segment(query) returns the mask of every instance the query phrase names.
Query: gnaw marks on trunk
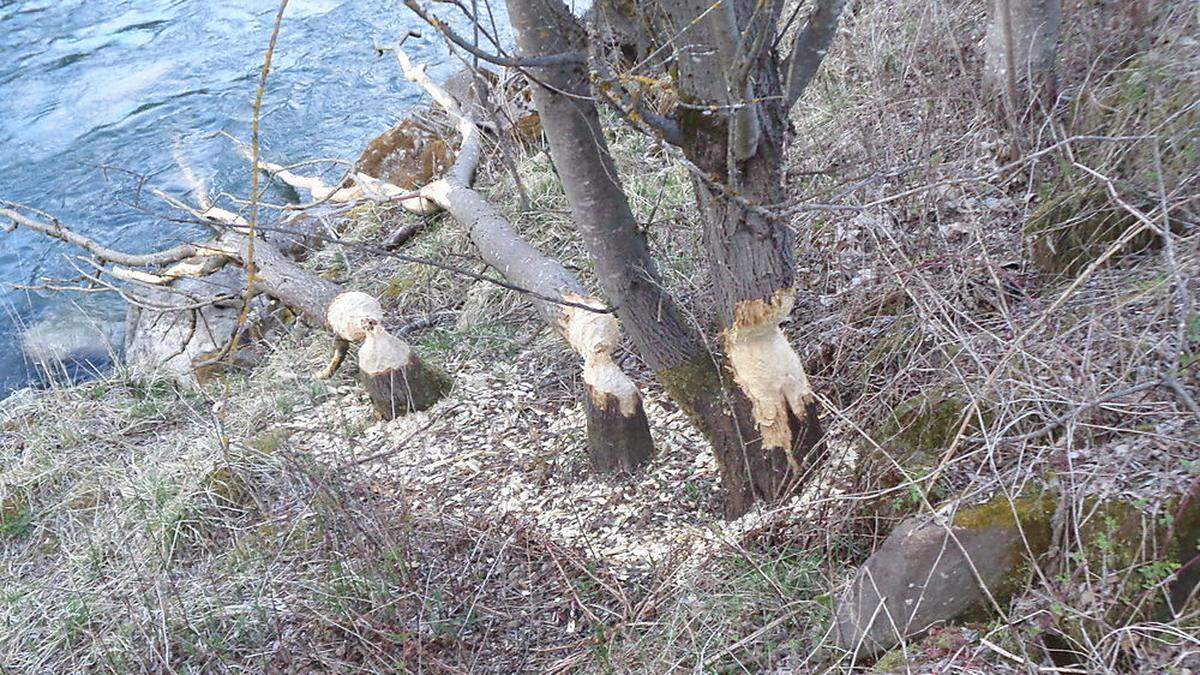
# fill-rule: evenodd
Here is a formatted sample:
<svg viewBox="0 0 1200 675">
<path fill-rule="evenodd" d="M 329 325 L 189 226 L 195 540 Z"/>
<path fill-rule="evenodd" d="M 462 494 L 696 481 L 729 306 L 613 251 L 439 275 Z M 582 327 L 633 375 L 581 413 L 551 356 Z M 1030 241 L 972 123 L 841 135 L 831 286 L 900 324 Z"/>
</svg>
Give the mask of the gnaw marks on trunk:
<svg viewBox="0 0 1200 675">
<path fill-rule="evenodd" d="M 253 276 L 255 290 L 269 295 L 298 310 L 310 324 L 327 327 L 337 338 L 334 360 L 327 372 L 332 375 L 348 342 L 362 342 L 358 356 L 360 377 L 378 415 L 384 419 L 391 419 L 409 412 L 428 408 L 450 390 L 450 379 L 442 372 L 420 359 L 406 343 L 387 332 L 383 325 L 382 307 L 376 298 L 360 291 L 347 291 L 337 284 L 306 272 L 284 257 L 271 245 L 261 242 L 255 248 L 253 258 L 256 271 Z M 242 248 L 242 259 L 249 259 L 248 245 Z"/>
<path fill-rule="evenodd" d="M 811 401 L 802 398 L 808 387 L 802 369 L 783 379 L 791 396 L 777 392 L 782 401 L 798 403 L 773 419 L 767 444 L 755 424 L 755 411 L 767 416 L 779 407 L 767 404 L 769 383 L 754 389 L 759 406 L 724 373 L 725 366 L 747 365 L 763 358 L 759 345 L 781 347 L 779 341 L 761 338 L 781 334 L 776 316 L 772 325 L 747 324 L 728 343 L 739 357 L 737 365 L 711 353 L 698 333 L 688 324 L 658 275 L 645 236 L 632 213 L 608 148 L 592 98 L 587 71 L 579 64 L 566 63 L 536 68 L 535 100 L 558 172 L 582 238 L 596 262 L 597 274 L 606 294 L 614 304 L 638 351 L 671 396 L 708 437 L 720 464 L 727 516 L 740 516 L 757 500 L 773 500 L 788 493 L 798 480 L 787 439 L 814 445 L 816 418 Z M 523 55 L 533 57 L 587 50 L 581 26 L 561 2 L 541 0 L 508 0 L 509 11 Z M 736 277 L 766 291 L 757 295 L 728 292 L 727 297 L 743 300 L 772 297 L 782 286 L 775 281 L 788 278 L 790 260 L 758 255 L 750 260 L 777 265 L 779 273 L 766 278 L 753 268 Z M 719 258 L 736 256 L 732 244 L 743 245 L 740 237 L 718 252 L 713 268 L 721 267 Z M 799 367 L 799 357 L 787 346 L 785 366 Z M 747 382 L 763 376 L 748 371 L 737 377 Z M 722 312 L 732 321 L 735 309 L 732 301 Z"/>
<path fill-rule="evenodd" d="M 521 238 L 501 212 L 470 185 L 482 154 L 482 135 L 479 126 L 461 103 L 427 77 L 422 68 L 413 65 L 403 51 L 397 50 L 397 59 L 409 80 L 422 85 L 455 122 L 461 138 L 457 159 L 442 178 L 422 188 L 417 195 L 446 210 L 466 230 L 483 260 L 510 282 L 530 292 L 529 297 L 545 321 L 561 335 L 571 349 L 583 359 L 582 378 L 584 382 L 582 399 L 587 421 L 588 450 L 594 469 L 604 472 L 632 472 L 652 457 L 654 448 L 640 393 L 634 383 L 612 358 L 620 340 L 620 325 L 616 317 L 588 292 L 572 273 Z"/>
<path fill-rule="evenodd" d="M 661 52 L 679 103 L 670 119 L 636 106 L 638 77 L 622 79 L 612 74 L 615 67 L 597 62 L 604 57 L 571 11 L 560 0 L 508 0 L 509 13 L 523 57 L 535 59 L 535 100 L 557 169 L 581 235 L 595 259 L 599 278 L 640 353 L 667 390 L 708 437 L 720 462 L 728 516 L 740 515 L 756 500 L 773 500 L 787 494 L 810 476 L 822 456 L 821 429 L 814 398 L 799 356 L 780 327 L 794 303 L 794 243 L 788 224 L 770 209 L 782 202 L 784 141 L 788 109 L 798 100 L 827 52 L 846 0 L 817 0 L 805 26 L 793 34 L 789 56 L 777 55 L 782 41 L 781 3 L 756 3 L 749 0 L 661 0 L 650 5 L 632 4 L 645 24 L 672 38 Z M 629 207 L 593 104 L 596 96 L 608 101 L 634 126 L 680 148 L 689 159 L 705 237 L 726 358 L 714 355 L 686 322 L 658 276 L 645 239 Z M 588 54 L 592 68 L 565 58 L 546 63 L 550 56 Z"/>
</svg>

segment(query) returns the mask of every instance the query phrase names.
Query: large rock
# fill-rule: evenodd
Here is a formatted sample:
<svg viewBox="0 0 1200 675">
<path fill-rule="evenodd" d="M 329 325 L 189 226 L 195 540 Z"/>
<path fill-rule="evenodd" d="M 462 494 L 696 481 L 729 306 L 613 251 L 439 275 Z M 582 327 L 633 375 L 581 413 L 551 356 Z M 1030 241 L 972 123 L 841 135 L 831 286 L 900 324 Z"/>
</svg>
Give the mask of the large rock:
<svg viewBox="0 0 1200 675">
<path fill-rule="evenodd" d="M 1082 188 L 1067 185 L 1057 194 L 1043 202 L 1030 217 L 1025 229 L 1030 241 L 1031 260 L 1037 268 L 1050 277 L 1067 277 L 1076 275 L 1098 258 L 1132 226 L 1137 224 L 1136 217 L 1112 202 L 1102 185 Z M 1161 245 L 1161 239 L 1149 231 L 1143 231 L 1123 246 L 1116 255 L 1122 256 L 1140 252 Z"/>
<path fill-rule="evenodd" d="M 63 305 L 55 308 L 39 319 L 37 323 L 21 334 L 21 346 L 24 356 L 43 373 L 65 376 L 70 380 L 83 379 L 103 369 L 120 355 L 122 342 L 122 323 L 90 315 L 68 305 Z"/>
<path fill-rule="evenodd" d="M 224 371 L 230 363 L 245 367 L 252 366 L 255 360 L 252 350 L 242 348 L 230 359 L 214 360 L 231 340 L 237 328 L 247 276 L 241 267 L 228 263 L 214 272 L 198 278 L 183 277 L 164 287 L 137 286 L 130 289 L 130 295 L 140 304 L 130 304 L 126 311 L 124 346 L 126 365 L 134 376 L 163 376 L 186 386 L 199 384 Z M 270 224 L 260 235 L 291 259 L 301 260 L 322 244 L 324 238 L 334 234 L 331 211 L 321 209 L 311 209 Z M 251 309 L 240 343 L 244 348 L 265 332 L 273 320 L 267 316 L 268 301 L 260 296 L 252 300 Z M 228 299 L 206 304 L 222 296 Z"/>
<path fill-rule="evenodd" d="M 901 642 L 915 640 L 932 628 L 956 620 L 985 619 L 996 603 L 1004 604 L 1025 583 L 1033 560 L 1047 570 L 1063 569 L 1066 558 L 1072 570 L 1086 563 L 1093 574 L 1107 569 L 1111 576 L 1100 580 L 1115 594 L 1096 626 L 1067 622 L 1072 643 L 1085 644 L 1101 635 L 1083 636 L 1093 628 L 1103 631 L 1154 615 L 1166 622 L 1191 608 L 1200 578 L 1200 480 L 1181 496 L 1165 498 L 1158 513 L 1172 514 L 1168 519 L 1145 512 L 1145 501 L 1118 495 L 1085 497 L 1077 512 L 1086 515 L 1082 522 L 1059 524 L 1077 534 L 1055 560 L 1046 560 L 1059 496 L 1049 490 L 1012 499 L 1000 494 L 985 503 L 959 508 L 949 521 L 918 515 L 904 520 L 861 567 L 839 603 L 835 616 L 837 645 L 866 659 L 878 656 Z M 1164 581 L 1165 590 L 1158 603 L 1143 603 L 1145 590 Z"/>
<path fill-rule="evenodd" d="M 446 132 L 436 124 L 420 116 L 413 116 L 400 121 L 390 129 L 369 142 L 355 165 L 355 171 L 392 184 L 404 189 L 415 189 L 423 186 L 442 174 L 455 160 L 455 151 L 445 138 Z"/>
<path fill-rule="evenodd" d="M 163 376 L 185 385 L 194 385 L 210 377 L 215 371 L 206 365 L 210 358 L 219 353 L 232 338 L 237 326 L 242 303 L 241 297 L 245 284 L 245 273 L 240 267 L 228 265 L 204 278 L 181 278 L 167 288 L 139 288 L 133 295 L 142 306 L 131 304 L 127 310 L 126 323 L 125 361 L 132 374 L 139 376 Z M 221 295 L 228 295 L 232 298 L 194 309 L 188 307 L 210 301 Z M 263 301 L 255 300 L 256 307 L 261 307 Z"/>
<path fill-rule="evenodd" d="M 1041 557 L 1049 547 L 1056 500 L 1048 491 L 1011 500 L 1001 496 L 983 504 L 960 508 L 949 522 L 918 515 L 904 521 L 858 571 L 848 591 L 840 601 L 835 618 L 838 646 L 862 657 L 876 657 L 902 641 L 922 635 L 931 628 L 987 609 L 992 599 L 1003 602 L 1021 583 L 1030 557 Z"/>
</svg>

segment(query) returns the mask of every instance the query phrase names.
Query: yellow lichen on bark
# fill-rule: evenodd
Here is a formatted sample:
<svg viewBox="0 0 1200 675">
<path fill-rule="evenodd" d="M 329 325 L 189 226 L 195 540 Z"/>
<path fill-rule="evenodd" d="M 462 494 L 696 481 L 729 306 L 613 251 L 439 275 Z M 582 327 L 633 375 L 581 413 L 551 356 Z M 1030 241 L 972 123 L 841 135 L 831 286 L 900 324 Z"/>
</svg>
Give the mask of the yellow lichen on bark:
<svg viewBox="0 0 1200 675">
<path fill-rule="evenodd" d="M 616 317 L 609 313 L 593 312 L 580 307 L 561 306 L 562 316 L 559 323 L 562 334 L 570 345 L 584 360 L 582 372 L 584 381 L 590 387 L 589 393 L 598 405 L 603 404 L 603 394 L 611 395 L 619 401 L 621 415 L 628 417 L 637 413 L 639 396 L 636 386 L 614 361 L 611 355 L 620 341 L 620 328 Z M 599 309 L 604 307 L 594 299 L 566 291 L 562 297 L 566 301 L 595 307 Z"/>
<path fill-rule="evenodd" d="M 725 349 L 735 380 L 752 405 L 752 412 L 762 437 L 763 447 L 786 449 L 789 462 L 797 471 L 796 461 L 790 451 L 793 439 L 789 417 L 804 420 L 807 406 L 814 398 L 799 355 L 788 342 L 779 324 L 789 315 L 794 302 L 794 292 L 791 288 L 778 290 L 769 300 L 757 299 L 740 302 L 735 308 L 733 324 L 724 333 Z"/>
</svg>

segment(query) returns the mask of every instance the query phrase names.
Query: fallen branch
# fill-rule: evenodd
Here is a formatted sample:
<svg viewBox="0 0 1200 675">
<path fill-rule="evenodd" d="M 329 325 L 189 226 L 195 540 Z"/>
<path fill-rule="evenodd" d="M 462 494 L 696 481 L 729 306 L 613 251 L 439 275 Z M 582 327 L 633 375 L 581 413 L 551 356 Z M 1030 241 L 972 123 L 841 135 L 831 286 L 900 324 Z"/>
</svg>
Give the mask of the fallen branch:
<svg viewBox="0 0 1200 675">
<path fill-rule="evenodd" d="M 385 331 L 380 303 L 367 293 L 349 290 L 304 270 L 286 257 L 270 237 L 250 238 L 242 216 L 208 205 L 202 211 L 156 191 L 168 203 L 210 223 L 227 226 L 217 238 L 203 244 L 187 244 L 152 253 L 130 254 L 107 247 L 66 227 L 51 217 L 46 221 L 30 217 L 12 208 L 0 208 L 0 215 L 18 225 L 85 249 L 101 262 L 91 262 L 96 274 L 77 269 L 85 280 L 119 293 L 132 305 L 164 315 L 190 315 L 191 330 L 177 353 L 167 357 L 184 356 L 198 325 L 206 322 L 196 314 L 233 296 L 225 292 L 179 306 L 145 303 L 115 284 L 102 280 L 101 273 L 136 286 L 170 290 L 170 284 L 182 278 L 197 278 L 213 274 L 230 260 L 255 273 L 247 275 L 248 292 L 270 296 L 301 314 L 308 323 L 326 328 L 335 334 L 334 358 L 320 376 L 332 376 L 351 342 L 363 342 L 357 357 L 363 384 L 380 416 L 386 419 L 431 406 L 449 390 L 450 380 L 444 373 L 422 361 L 405 342 Z M 210 367 L 214 358 L 198 361 L 188 359 L 189 367 Z M 134 268 L 171 265 L 164 270 L 152 272 Z"/>
<path fill-rule="evenodd" d="M 416 196 L 438 205 L 464 226 L 484 261 L 512 283 L 537 292 L 538 296 L 556 298 L 571 305 L 532 299 L 545 321 L 564 338 L 572 350 L 583 358 L 584 402 L 588 428 L 588 450 L 594 466 L 601 471 L 632 470 L 652 456 L 653 446 L 639 390 L 629 377 L 616 365 L 612 355 L 620 340 L 619 322 L 612 314 L 589 310 L 604 308 L 569 271 L 522 239 L 494 206 L 470 186 L 483 154 L 483 137 L 478 124 L 464 112 L 461 103 L 428 77 L 424 67 L 414 66 L 400 47 L 392 49 L 407 79 L 423 88 L 453 120 L 461 136 L 457 159 L 442 178 L 418 190 Z"/>
<path fill-rule="evenodd" d="M 362 342 L 357 357 L 363 386 L 370 396 L 377 413 L 384 419 L 391 419 L 409 412 L 428 408 L 448 392 L 451 380 L 442 371 L 424 362 L 406 342 L 388 333 L 383 324 L 382 307 L 376 298 L 364 292 L 343 289 L 340 285 L 307 272 L 286 258 L 269 242 L 259 241 L 253 253 L 253 265 L 258 269 L 253 282 L 254 290 L 275 298 L 300 312 L 309 323 L 326 327 L 336 336 L 333 359 L 321 376 L 330 377 L 339 365 L 349 342 Z M 244 264 L 249 261 L 248 242 L 240 251 Z"/>
<path fill-rule="evenodd" d="M 429 408 L 450 389 L 450 379 L 443 372 L 421 360 L 407 343 L 387 332 L 383 324 L 382 307 L 376 298 L 360 291 L 347 291 L 337 284 L 306 271 L 284 256 L 270 238 L 261 238 L 253 243 L 237 229 L 231 229 L 212 246 L 239 260 L 243 267 L 253 266 L 255 273 L 249 280 L 253 291 L 267 295 L 298 311 L 309 324 L 328 328 L 335 336 L 332 360 L 317 377 L 330 378 L 340 365 L 351 342 L 363 342 L 357 357 L 363 386 L 370 396 L 377 413 L 384 419 L 391 419 L 409 412 Z"/>
<path fill-rule="evenodd" d="M 63 226 L 57 220 L 47 222 L 29 217 L 16 210 L 8 208 L 0 208 L 0 216 L 18 225 L 84 249 L 97 258 L 105 262 L 132 267 L 162 265 L 179 261 L 197 254 L 197 248 L 189 243 L 161 251 L 144 254 L 131 254 L 107 247 L 85 236 L 79 234 Z"/>
</svg>

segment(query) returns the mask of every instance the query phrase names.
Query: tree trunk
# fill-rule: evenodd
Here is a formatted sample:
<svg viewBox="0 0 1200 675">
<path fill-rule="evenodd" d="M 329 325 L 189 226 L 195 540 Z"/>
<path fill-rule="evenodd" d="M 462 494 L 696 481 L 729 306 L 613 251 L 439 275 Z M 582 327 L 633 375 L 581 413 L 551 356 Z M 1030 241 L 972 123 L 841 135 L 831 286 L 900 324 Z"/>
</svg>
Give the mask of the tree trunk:
<svg viewBox="0 0 1200 675">
<path fill-rule="evenodd" d="M 704 0 L 679 0 L 665 3 L 665 16 L 685 43 L 697 46 L 688 57 L 677 61 L 675 73 L 680 99 L 689 102 L 679 116 L 683 152 L 699 169 L 692 180 L 704 223 L 705 245 L 709 255 L 724 347 L 737 383 L 750 402 L 762 448 L 750 456 L 752 476 L 778 492 L 809 477 L 819 462 L 824 446 L 814 396 L 799 356 L 780 327 L 794 306 L 794 236 L 777 209 L 784 200 L 784 137 L 789 100 L 776 54 L 770 46 L 754 57 L 734 48 L 736 35 L 753 37 L 756 29 L 747 23 L 755 8 L 749 4 L 714 13 Z M 829 25 L 836 20 L 836 3 L 825 3 L 812 18 Z M 811 76 L 814 66 L 794 71 L 793 88 L 807 83 L 800 70 Z M 817 30 L 831 32 L 831 25 Z M 775 25 L 772 17 L 764 25 Z"/>
<path fill-rule="evenodd" d="M 414 66 L 403 51 L 397 51 L 398 60 L 408 79 L 421 85 L 455 121 L 461 137 L 457 159 L 441 179 L 421 188 L 419 196 L 448 211 L 465 228 L 484 261 L 515 285 L 525 289 L 547 323 L 583 358 L 583 400 L 587 421 L 589 455 L 595 469 L 604 472 L 632 472 L 653 455 L 653 443 L 639 390 L 612 358 L 620 340 L 620 324 L 561 264 L 541 253 L 518 235 L 499 211 L 470 185 L 482 154 L 482 136 L 477 122 L 465 111 L 470 109 L 428 78 L 423 69 Z"/>
<path fill-rule="evenodd" d="M 1056 47 L 1061 19 L 1061 0 L 992 0 L 985 46 L 985 60 L 983 78 L 984 86 L 998 101 L 1002 101 L 1012 121 L 1021 122 L 1030 111 L 1032 103 L 1039 100 L 1048 110 L 1056 96 Z"/>
<path fill-rule="evenodd" d="M 694 330 L 690 328 L 659 277 L 646 240 L 629 207 L 595 109 L 584 66 L 567 64 L 534 69 L 541 84 L 534 86 L 534 97 L 558 172 L 582 238 L 595 259 L 598 277 L 637 349 L 669 393 L 707 436 L 720 463 L 727 515 L 733 518 L 745 512 L 757 499 L 772 500 L 787 492 L 787 482 L 776 469 L 778 452 L 764 456 L 761 442 L 755 438 L 749 400 L 727 385 L 722 369 Z M 509 12 L 523 55 L 539 56 L 572 51 L 586 52 L 581 28 L 562 3 L 539 0 L 508 0 Z"/>
<path fill-rule="evenodd" d="M 340 341 L 361 342 L 358 362 L 362 384 L 369 394 L 376 411 L 383 419 L 393 419 L 400 415 L 430 407 L 450 390 L 451 381 L 443 372 L 421 360 L 405 342 L 389 334 L 383 326 L 382 309 L 376 298 L 359 291 L 346 291 L 337 284 L 305 271 L 282 255 L 269 241 L 258 239 L 251 254 L 249 238 L 242 237 L 237 255 L 244 261 L 253 260 L 254 273 L 250 274 L 254 290 L 272 297 L 298 311 L 309 324 L 329 328 Z M 340 343 L 337 351 L 345 348 Z"/>
<path fill-rule="evenodd" d="M 595 469 L 603 472 L 632 472 L 653 455 L 653 443 L 640 394 L 633 383 L 611 358 L 620 338 L 619 323 L 613 315 L 535 298 L 531 298 L 546 322 L 561 334 L 574 351 L 583 357 L 584 392 L 582 398 L 587 420 L 589 456 Z M 546 256 L 519 237 L 495 207 L 475 191 L 449 181 L 444 181 L 425 192 L 463 224 L 484 261 L 515 285 L 561 301 L 603 309 L 603 304 L 590 297 L 581 283 L 558 262 Z"/>
</svg>

